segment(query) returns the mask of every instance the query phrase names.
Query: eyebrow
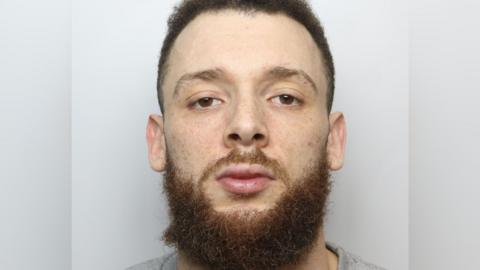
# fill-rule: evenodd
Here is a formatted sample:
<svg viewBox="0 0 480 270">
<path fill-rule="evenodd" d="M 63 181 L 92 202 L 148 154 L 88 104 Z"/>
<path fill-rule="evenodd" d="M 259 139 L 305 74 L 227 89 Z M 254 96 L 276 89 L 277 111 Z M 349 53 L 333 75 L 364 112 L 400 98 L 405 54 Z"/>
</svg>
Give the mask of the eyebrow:
<svg viewBox="0 0 480 270">
<path fill-rule="evenodd" d="M 308 83 L 313 89 L 318 94 L 318 90 L 317 86 L 311 77 L 304 71 L 300 69 L 292 69 L 280 66 L 276 66 L 268 71 L 267 72 L 269 79 L 276 80 L 287 79 L 291 77 L 297 76 L 307 81 Z"/>
<path fill-rule="evenodd" d="M 195 72 L 191 73 L 187 73 L 181 76 L 179 80 L 178 80 L 174 89 L 174 94 L 172 95 L 177 96 L 182 87 L 186 84 L 194 80 L 212 81 L 219 80 L 224 77 L 225 73 L 221 68 L 217 68 L 213 69 L 209 69 Z"/>
<path fill-rule="evenodd" d="M 180 77 L 175 86 L 173 96 L 176 97 L 184 85 L 194 80 L 211 81 L 225 80 L 226 76 L 226 72 L 220 68 L 216 68 L 212 69 L 208 69 L 190 73 L 186 73 Z M 304 71 L 300 69 L 294 69 L 288 68 L 281 66 L 275 66 L 265 72 L 263 79 L 276 80 L 288 79 L 292 77 L 297 76 L 307 81 L 310 86 L 312 87 L 315 92 L 318 92 L 318 88 L 312 78 Z"/>
</svg>

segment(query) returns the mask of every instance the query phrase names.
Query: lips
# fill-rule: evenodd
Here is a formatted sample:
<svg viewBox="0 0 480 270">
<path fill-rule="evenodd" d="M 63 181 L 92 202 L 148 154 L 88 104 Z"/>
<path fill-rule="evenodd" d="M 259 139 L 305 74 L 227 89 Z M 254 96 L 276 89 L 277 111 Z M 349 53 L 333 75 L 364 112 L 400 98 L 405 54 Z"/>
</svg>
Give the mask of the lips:
<svg viewBox="0 0 480 270">
<path fill-rule="evenodd" d="M 260 192 L 266 189 L 270 183 L 270 181 L 275 180 L 272 172 L 263 166 L 256 164 L 238 164 L 236 165 L 227 167 L 218 174 L 217 180 L 226 191 L 234 194 L 241 195 L 252 195 Z"/>
</svg>

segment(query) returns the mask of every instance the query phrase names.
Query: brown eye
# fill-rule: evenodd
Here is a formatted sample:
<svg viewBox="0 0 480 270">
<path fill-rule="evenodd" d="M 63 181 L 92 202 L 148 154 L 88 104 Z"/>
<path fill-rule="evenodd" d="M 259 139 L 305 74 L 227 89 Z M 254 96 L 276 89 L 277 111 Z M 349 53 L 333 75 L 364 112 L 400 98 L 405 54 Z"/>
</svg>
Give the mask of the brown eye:
<svg viewBox="0 0 480 270">
<path fill-rule="evenodd" d="M 276 104 L 290 106 L 297 105 L 301 104 L 300 100 L 290 95 L 284 94 L 282 95 L 276 96 L 272 98 L 272 102 Z"/>
<path fill-rule="evenodd" d="M 279 98 L 281 103 L 284 104 L 289 105 L 293 103 L 294 101 L 295 103 L 295 98 L 291 96 L 287 95 L 281 95 Z"/>
<path fill-rule="evenodd" d="M 213 99 L 208 97 L 204 97 L 206 98 L 203 98 L 199 100 L 198 101 L 199 106 L 202 107 L 207 107 L 211 106 L 212 102 L 213 104 Z"/>
<path fill-rule="evenodd" d="M 204 97 L 199 99 L 191 105 L 193 106 L 191 107 L 201 109 L 218 106 L 221 102 L 220 100 L 215 98 L 209 97 Z"/>
</svg>

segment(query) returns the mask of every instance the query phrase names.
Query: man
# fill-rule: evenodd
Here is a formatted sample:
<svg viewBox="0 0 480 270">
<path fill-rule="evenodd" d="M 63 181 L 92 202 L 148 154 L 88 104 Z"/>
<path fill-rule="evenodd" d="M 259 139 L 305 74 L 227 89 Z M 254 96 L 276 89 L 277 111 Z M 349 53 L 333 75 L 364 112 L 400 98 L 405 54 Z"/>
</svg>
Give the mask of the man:
<svg viewBox="0 0 480 270">
<path fill-rule="evenodd" d="M 295 0 L 270 1 L 212 0 L 186 0 L 178 6 L 169 21 L 169 29 L 162 48 L 158 74 L 158 96 L 163 116 L 153 115 L 148 119 L 147 134 L 150 164 L 154 170 L 165 173 L 164 185 L 170 208 L 171 223 L 164 235 L 164 241 L 177 249 L 173 254 L 135 266 L 129 269 L 227 269 L 231 270 L 254 269 L 312 269 L 321 270 L 380 269 L 357 258 L 325 240 L 323 232 L 325 205 L 330 188 L 329 171 L 342 168 L 346 133 L 345 122 L 342 113 L 331 113 L 334 89 L 334 68 L 331 54 L 322 27 L 306 2 Z"/>
</svg>

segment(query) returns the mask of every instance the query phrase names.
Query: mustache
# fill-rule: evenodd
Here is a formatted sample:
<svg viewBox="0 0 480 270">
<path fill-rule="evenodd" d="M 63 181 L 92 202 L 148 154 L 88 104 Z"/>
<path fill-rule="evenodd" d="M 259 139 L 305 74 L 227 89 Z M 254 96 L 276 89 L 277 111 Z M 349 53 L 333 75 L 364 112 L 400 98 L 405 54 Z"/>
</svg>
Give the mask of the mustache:
<svg viewBox="0 0 480 270">
<path fill-rule="evenodd" d="M 200 184 L 208 179 L 215 173 L 222 168 L 232 164 L 246 163 L 247 164 L 257 164 L 263 166 L 272 171 L 276 179 L 278 179 L 287 183 L 289 178 L 287 171 L 276 159 L 270 158 L 260 149 L 256 148 L 252 151 L 248 152 L 241 152 L 239 149 L 235 148 L 225 156 L 216 160 L 208 165 L 204 170 L 200 179 Z"/>
</svg>

